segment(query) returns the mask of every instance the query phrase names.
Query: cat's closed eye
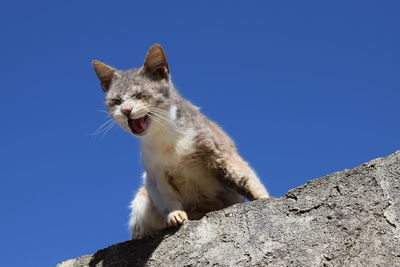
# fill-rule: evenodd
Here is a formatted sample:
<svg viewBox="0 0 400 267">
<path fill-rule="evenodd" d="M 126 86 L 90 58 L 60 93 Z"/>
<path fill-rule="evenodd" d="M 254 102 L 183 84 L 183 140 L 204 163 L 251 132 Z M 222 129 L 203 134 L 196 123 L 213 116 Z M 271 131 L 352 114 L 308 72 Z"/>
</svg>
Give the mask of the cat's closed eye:
<svg viewBox="0 0 400 267">
<path fill-rule="evenodd" d="M 142 92 L 141 92 L 134 94 L 132 97 L 139 100 L 147 100 L 149 99 L 149 95 Z"/>
<path fill-rule="evenodd" d="M 110 102 L 112 106 L 116 105 L 121 105 L 122 101 L 121 99 L 117 98 L 113 98 L 113 100 L 112 98 Z"/>
</svg>

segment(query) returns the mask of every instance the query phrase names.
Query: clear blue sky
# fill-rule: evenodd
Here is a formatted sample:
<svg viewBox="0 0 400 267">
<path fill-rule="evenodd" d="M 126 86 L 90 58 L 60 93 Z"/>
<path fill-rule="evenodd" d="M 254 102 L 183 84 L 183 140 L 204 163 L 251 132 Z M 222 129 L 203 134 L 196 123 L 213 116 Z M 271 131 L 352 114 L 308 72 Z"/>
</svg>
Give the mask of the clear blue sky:
<svg viewBox="0 0 400 267">
<path fill-rule="evenodd" d="M 253 166 L 273 196 L 279 197 L 308 180 L 358 165 L 373 158 L 388 155 L 400 148 L 399 102 L 400 98 L 400 3 L 396 1 L 228 1 L 89 1 L 6 1 L 0 11 L 1 47 L 1 72 L 0 204 L 1 214 L 0 227 L 2 266 L 54 266 L 57 262 L 89 253 L 129 238 L 127 227 L 129 201 L 140 184 L 141 167 L 137 140 L 115 126 L 105 137 L 89 135 L 106 120 L 106 114 L 95 110 L 104 110 L 102 90 L 91 66 L 91 59 L 97 59 L 121 69 L 141 66 L 148 47 L 155 42 L 161 43 L 166 51 L 175 84 L 183 95 L 201 108 L 204 113 L 221 125 L 235 140 L 242 154 Z"/>
</svg>

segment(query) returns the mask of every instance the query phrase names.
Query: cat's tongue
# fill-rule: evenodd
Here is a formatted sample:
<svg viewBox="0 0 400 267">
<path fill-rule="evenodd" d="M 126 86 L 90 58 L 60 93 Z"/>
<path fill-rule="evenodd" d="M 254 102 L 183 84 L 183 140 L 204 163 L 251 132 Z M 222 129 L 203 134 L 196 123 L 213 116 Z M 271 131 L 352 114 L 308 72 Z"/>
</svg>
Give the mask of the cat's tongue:
<svg viewBox="0 0 400 267">
<path fill-rule="evenodd" d="M 148 115 L 146 115 L 142 117 L 137 119 L 128 119 L 128 124 L 130 128 L 133 133 L 139 135 L 143 133 L 147 128 L 149 124 L 149 119 Z"/>
</svg>

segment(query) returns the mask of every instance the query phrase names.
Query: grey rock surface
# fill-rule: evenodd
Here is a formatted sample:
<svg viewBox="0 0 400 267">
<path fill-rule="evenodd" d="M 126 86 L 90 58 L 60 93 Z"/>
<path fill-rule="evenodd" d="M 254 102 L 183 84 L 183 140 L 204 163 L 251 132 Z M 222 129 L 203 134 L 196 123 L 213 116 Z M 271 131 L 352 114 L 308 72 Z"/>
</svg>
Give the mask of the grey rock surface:
<svg viewBox="0 0 400 267">
<path fill-rule="evenodd" d="M 178 229 L 168 229 L 143 240 L 120 243 L 98 251 L 94 254 L 63 262 L 57 267 L 110 266 L 296 266 L 400 266 L 400 151 L 388 157 L 376 159 L 351 170 L 342 171 L 311 181 L 304 185 L 290 191 L 283 198 L 273 198 L 235 205 L 224 210 L 213 212 L 200 220 L 188 222 Z"/>
</svg>

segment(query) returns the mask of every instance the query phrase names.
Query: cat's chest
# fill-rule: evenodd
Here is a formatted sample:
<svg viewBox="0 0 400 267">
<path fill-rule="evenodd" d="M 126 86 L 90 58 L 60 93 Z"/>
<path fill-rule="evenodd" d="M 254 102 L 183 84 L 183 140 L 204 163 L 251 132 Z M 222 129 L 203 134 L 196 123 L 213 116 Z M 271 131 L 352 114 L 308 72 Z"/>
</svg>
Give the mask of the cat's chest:
<svg viewBox="0 0 400 267">
<path fill-rule="evenodd" d="M 184 205 L 189 205 L 206 200 L 213 201 L 219 192 L 224 192 L 224 185 L 220 183 L 216 176 L 215 172 L 208 168 L 205 162 L 203 153 L 197 153 L 195 144 L 187 139 L 179 141 L 176 146 L 168 147 L 154 146 L 154 144 L 147 146 L 142 146 L 142 158 L 143 164 L 148 175 L 146 179 L 156 179 L 156 183 L 160 185 L 170 185 L 178 192 Z"/>
<path fill-rule="evenodd" d="M 187 156 L 191 154 L 195 153 L 195 148 L 194 139 L 192 135 L 187 134 L 177 140 L 173 143 L 161 142 L 156 142 L 160 140 L 145 144 L 142 144 L 141 149 L 142 161 L 146 171 L 154 172 L 159 173 L 171 171 L 179 171 L 179 169 L 183 169 L 187 166 L 186 161 Z"/>
<path fill-rule="evenodd" d="M 171 149 L 166 149 L 161 151 L 159 150 L 148 148 L 142 148 L 142 162 L 147 172 L 158 174 L 162 173 L 168 169 L 177 169 L 180 164 L 180 162 L 183 157 L 175 152 Z"/>
</svg>

